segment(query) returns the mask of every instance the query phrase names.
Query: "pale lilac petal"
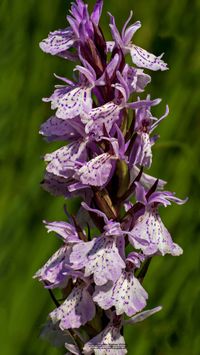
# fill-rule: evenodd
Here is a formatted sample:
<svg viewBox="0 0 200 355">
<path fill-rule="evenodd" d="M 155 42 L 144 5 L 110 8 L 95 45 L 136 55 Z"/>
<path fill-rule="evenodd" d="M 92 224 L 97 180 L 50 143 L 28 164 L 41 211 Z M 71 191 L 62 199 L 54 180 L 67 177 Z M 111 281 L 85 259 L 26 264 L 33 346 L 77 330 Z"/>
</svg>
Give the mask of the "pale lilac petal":
<svg viewBox="0 0 200 355">
<path fill-rule="evenodd" d="M 97 238 L 93 247 L 88 254 L 87 259 L 88 257 L 88 261 L 85 267 L 85 276 L 87 277 L 93 274 L 94 276 L 94 281 L 96 285 L 101 285 L 105 284 L 109 280 L 114 281 L 118 279 L 125 265 L 124 261 L 122 259 L 119 254 L 119 251 L 116 245 L 116 241 L 114 237 L 101 237 Z"/>
<path fill-rule="evenodd" d="M 113 288 L 114 286 L 112 281 L 109 281 L 105 284 L 100 286 L 96 286 L 95 291 L 93 295 L 93 298 L 94 302 L 98 304 L 102 309 L 107 310 L 111 308 L 114 304 L 113 292 Z"/>
<path fill-rule="evenodd" d="M 161 55 L 160 57 L 156 57 L 155 55 L 148 52 L 140 47 L 139 47 L 135 45 L 131 45 L 127 48 L 128 50 L 129 48 L 133 63 L 137 66 L 141 68 L 145 68 L 156 71 L 159 70 L 163 71 L 168 69 L 167 64 L 161 59 Z"/>
<path fill-rule="evenodd" d="M 94 9 L 91 15 L 91 19 L 93 23 L 97 26 L 98 26 L 99 22 L 102 12 L 103 4 L 103 0 L 97 0 L 96 4 L 95 5 Z"/>
<path fill-rule="evenodd" d="M 123 75 L 125 78 L 129 87 L 130 92 L 143 92 L 145 88 L 151 81 L 151 77 L 148 75 L 144 73 L 142 69 L 134 68 L 127 65 L 124 70 L 123 73 Z"/>
<path fill-rule="evenodd" d="M 111 156 L 107 153 L 104 153 L 94 158 L 82 166 L 77 172 L 74 176 L 80 180 L 82 184 L 86 185 L 99 186 L 103 186 L 108 182 L 111 177 L 113 168 L 112 160 L 116 158 Z"/>
<path fill-rule="evenodd" d="M 152 146 L 149 134 L 144 132 L 140 132 L 142 133 L 139 133 L 136 139 L 135 144 L 131 153 L 130 152 L 129 162 L 130 166 L 135 165 L 143 166 L 149 169 L 152 163 L 152 150 L 151 148 Z"/>
<path fill-rule="evenodd" d="M 80 243 L 81 241 L 75 228 L 75 227 L 70 224 L 66 222 L 50 222 L 44 221 L 45 227 L 47 228 L 48 232 L 54 232 L 58 234 L 63 240 L 66 243 L 71 244 L 76 243 Z"/>
<path fill-rule="evenodd" d="M 44 39 L 41 43 L 40 41 L 40 47 L 44 52 L 49 53 L 53 55 L 56 55 L 61 53 L 74 46 L 75 40 L 75 38 L 72 30 L 71 30 L 69 26 L 68 28 L 54 31 L 55 32 L 50 32 L 48 38 Z"/>
<path fill-rule="evenodd" d="M 158 179 L 148 174 L 144 173 L 143 172 L 140 181 L 140 182 L 144 187 L 148 188 L 152 188 L 151 187 L 156 181 Z M 138 167 L 134 166 L 133 166 L 130 173 L 131 173 L 131 181 L 132 183 L 137 176 L 138 176 L 140 169 Z M 167 182 L 161 179 L 159 179 L 158 182 L 158 188 L 163 189 Z"/>
<path fill-rule="evenodd" d="M 70 262 L 72 265 L 73 269 L 77 270 L 81 269 L 86 265 L 88 261 L 87 256 L 88 254 L 92 249 L 94 245 L 96 239 L 94 238 L 93 237 L 92 241 L 86 242 L 82 242 L 82 244 L 80 245 L 75 245 L 72 250 L 72 252 L 70 256 Z"/>
<path fill-rule="evenodd" d="M 44 136 L 47 137 L 48 141 L 61 140 L 66 140 L 77 139 L 85 136 L 85 132 L 83 123 L 81 122 L 79 117 L 72 120 L 63 120 L 55 116 L 51 116 L 47 121 L 42 124 L 39 133 Z"/>
<path fill-rule="evenodd" d="M 57 89 L 53 94 L 50 99 L 46 100 L 47 101 L 51 101 L 52 103 L 52 109 L 57 109 L 56 114 L 57 117 L 63 119 L 63 120 L 68 119 L 72 119 L 85 112 L 89 112 L 92 108 L 91 88 L 85 87 L 77 87 L 73 89 L 66 88 L 65 91 L 60 89 L 60 93 Z"/>
<path fill-rule="evenodd" d="M 91 110 L 88 115 L 82 115 L 81 117 L 82 121 L 86 124 L 85 130 L 86 134 L 90 134 L 94 136 L 97 140 L 103 138 L 101 137 L 105 135 L 105 128 L 107 133 L 109 133 L 115 121 L 116 122 L 119 118 L 119 114 L 121 110 L 121 107 L 117 105 L 112 102 L 109 102 L 104 105 L 97 108 Z"/>
<path fill-rule="evenodd" d="M 142 263 L 144 262 L 146 258 L 142 253 L 132 252 L 130 253 L 129 253 L 126 259 L 126 261 L 127 261 L 133 264 L 134 266 L 134 268 L 140 268 Z"/>
<path fill-rule="evenodd" d="M 57 115 L 59 118 L 66 119 L 70 119 L 75 117 L 83 113 L 84 112 L 88 112 L 90 111 L 92 107 L 91 88 L 76 88 L 68 93 L 60 99 L 58 104 Z"/>
<path fill-rule="evenodd" d="M 94 86 L 96 77 L 96 74 L 94 70 L 93 69 L 92 67 L 89 71 L 89 69 L 79 65 L 77 65 L 74 70 L 74 71 L 78 71 L 86 77 L 89 83 L 93 86 Z M 89 63 L 88 64 L 89 66 Z"/>
<path fill-rule="evenodd" d="M 70 294 L 61 306 L 49 314 L 54 323 L 60 321 L 59 326 L 62 330 L 73 328 L 78 328 L 83 325 L 85 325 L 88 321 L 92 320 L 95 315 L 95 306 L 91 296 L 87 289 L 81 285 L 82 286 L 75 286 Z"/>
<path fill-rule="evenodd" d="M 97 80 L 96 80 L 95 84 L 98 86 L 106 85 L 108 78 L 111 80 L 113 75 L 116 70 L 119 63 L 119 56 L 120 55 L 116 54 L 115 55 L 111 61 L 110 61 L 106 67 L 105 71 L 101 77 Z"/>
<path fill-rule="evenodd" d="M 173 202 L 179 205 L 181 205 L 187 202 L 188 198 L 182 199 L 179 198 L 175 196 L 176 195 L 168 191 L 157 191 L 153 193 L 148 200 L 149 205 L 150 204 L 155 203 L 160 203 L 164 206 L 167 207 L 169 204 L 170 206 L 172 201 Z"/>
<path fill-rule="evenodd" d="M 141 249 L 145 255 L 152 255 L 158 253 L 162 255 L 169 254 L 176 256 L 181 255 L 183 252 L 181 248 L 177 244 L 173 243 L 172 239 L 168 231 L 162 222 L 160 217 L 157 212 L 146 211 L 145 214 L 138 218 L 134 227 L 131 232 L 132 238 L 129 234 L 129 240 L 132 245 L 137 249 Z M 135 238 L 140 238 L 146 240 L 149 244 L 149 246 L 143 245 L 145 244 L 139 243 Z"/>
<path fill-rule="evenodd" d="M 162 311 L 162 306 L 157 306 L 159 307 L 156 307 L 150 310 L 147 310 L 137 314 L 131 318 L 127 320 L 124 321 L 125 326 L 127 324 L 134 324 L 142 321 L 156 313 L 160 311 L 161 309 Z"/>
<path fill-rule="evenodd" d="M 81 204 L 84 208 L 86 210 L 93 213 L 97 214 L 98 216 L 103 218 L 106 225 L 107 224 L 109 223 L 109 221 L 105 213 L 97 209 L 89 207 L 85 202 L 82 202 Z"/>
<path fill-rule="evenodd" d="M 93 338 L 86 343 L 83 349 L 83 354 L 88 355 L 90 355 L 94 353 L 96 355 L 123 355 L 127 354 L 124 337 L 120 334 L 120 328 L 115 327 L 111 325 L 108 325 L 103 331 Z"/>
<path fill-rule="evenodd" d="M 123 42 L 121 38 L 121 36 L 116 26 L 115 20 L 114 16 L 113 16 L 109 13 L 108 13 L 110 17 L 110 24 L 109 26 L 111 30 L 112 36 L 112 37 L 117 45 L 121 47 L 123 47 Z"/>
<path fill-rule="evenodd" d="M 128 25 L 131 19 L 132 19 L 133 13 L 131 10 L 130 15 L 123 27 L 122 32 L 122 37 L 123 43 L 124 45 L 128 45 L 131 41 L 132 38 L 135 33 L 141 26 L 141 22 L 139 21 L 135 22 L 133 25 L 129 26 Z M 128 29 L 127 27 L 128 26 Z"/>
<path fill-rule="evenodd" d="M 90 242 L 85 243 L 79 246 L 74 246 L 70 257 L 70 261 L 74 269 L 85 267 L 85 278 L 93 274 L 94 276 L 94 282 L 98 285 L 102 285 L 111 280 L 115 281 L 119 278 L 123 268 L 125 268 L 125 264 L 120 255 L 116 243 L 116 238 L 112 236 L 113 237 L 104 237 L 102 236 L 98 238 L 95 238 Z"/>
<path fill-rule="evenodd" d="M 68 197 L 69 195 L 68 186 L 67 182 L 65 178 L 59 177 L 49 173 L 46 173 L 44 177 L 44 179 L 41 184 L 44 190 L 48 191 L 51 194 L 55 196 L 63 196 Z"/>
<path fill-rule="evenodd" d="M 48 173 L 52 173 L 61 177 L 68 177 L 73 176 L 74 172 L 74 169 L 78 168 L 80 166 L 77 162 L 85 162 L 87 157 L 87 153 L 86 149 L 87 141 L 78 140 L 76 141 L 71 143 L 66 146 L 63 147 L 52 153 L 48 154 L 45 155 L 44 160 L 47 162 L 49 162 L 46 168 L 46 169 Z"/>
<path fill-rule="evenodd" d="M 36 274 L 35 273 L 34 278 L 38 278 L 41 281 L 45 282 L 49 288 L 62 287 L 66 286 L 67 282 L 68 282 L 68 278 L 64 272 L 65 270 L 66 272 L 65 264 L 69 263 L 69 255 L 71 252 L 71 248 L 67 248 L 66 246 L 63 246 L 52 256 L 42 268 L 38 270 Z"/>
<path fill-rule="evenodd" d="M 141 285 L 137 278 L 133 274 L 133 272 L 129 272 L 123 271 L 119 279 L 115 282 L 111 288 L 107 285 L 103 286 L 97 286 L 94 294 L 93 299 L 102 308 L 106 310 L 115 305 L 117 315 L 122 315 L 120 314 L 126 313 L 129 317 L 141 310 L 146 306 L 146 301 L 148 297 L 147 293 Z"/>
<path fill-rule="evenodd" d="M 146 196 L 147 192 L 142 184 L 141 184 L 137 182 L 135 183 L 136 187 L 135 192 L 136 201 L 141 203 L 145 205 L 147 205 L 147 200 Z"/>
<path fill-rule="evenodd" d="M 167 104 L 165 114 L 160 118 L 156 120 L 157 121 L 153 124 L 151 126 L 150 132 L 151 132 L 159 125 L 162 120 L 163 122 L 163 118 L 164 119 L 168 116 L 169 112 L 169 107 Z"/>
</svg>

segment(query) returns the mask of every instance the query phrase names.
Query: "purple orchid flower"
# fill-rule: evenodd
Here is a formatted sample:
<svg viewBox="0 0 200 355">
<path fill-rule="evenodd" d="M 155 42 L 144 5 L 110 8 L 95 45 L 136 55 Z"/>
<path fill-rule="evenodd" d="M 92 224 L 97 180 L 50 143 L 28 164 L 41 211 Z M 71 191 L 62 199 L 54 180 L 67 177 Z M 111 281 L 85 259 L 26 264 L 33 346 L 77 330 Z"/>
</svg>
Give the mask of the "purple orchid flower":
<svg viewBox="0 0 200 355">
<path fill-rule="evenodd" d="M 145 207 L 145 213 L 139 217 L 134 226 L 129 236 L 129 240 L 131 244 L 133 244 L 136 249 L 141 249 L 145 255 L 152 255 L 157 253 L 162 255 L 169 254 L 176 256 L 181 255 L 183 251 L 177 244 L 173 242 L 171 237 L 168 231 L 164 225 L 158 213 L 158 206 L 160 205 L 167 206 L 174 202 L 178 204 L 182 204 L 186 202 L 186 200 L 182 200 L 176 197 L 170 192 L 160 191 L 152 193 L 149 198 L 143 186 L 137 183 L 136 193 L 136 197 L 138 202 L 142 203 Z M 150 244 L 148 245 L 141 244 L 134 240 L 134 236 L 144 239 Z"/>
<path fill-rule="evenodd" d="M 166 63 L 161 59 L 163 54 L 158 57 L 135 45 L 131 43 L 131 40 L 136 31 L 141 27 L 140 21 L 135 22 L 135 23 L 127 28 L 128 25 L 132 17 L 132 11 L 129 17 L 123 28 L 121 36 L 116 26 L 114 17 L 109 13 L 111 22 L 110 25 L 111 31 L 114 41 L 115 42 L 109 42 L 107 46 L 107 50 L 110 51 L 114 50 L 115 45 L 120 47 L 125 53 L 130 53 L 133 62 L 136 66 L 140 68 L 144 68 L 156 71 L 159 70 L 163 71 L 168 69 Z"/>
<path fill-rule="evenodd" d="M 145 104 L 143 107 L 136 110 L 135 129 L 137 136 L 132 150 L 130 154 L 129 161 L 130 165 L 136 165 L 143 166 L 149 168 L 152 163 L 152 146 L 155 142 L 157 140 L 157 136 L 151 137 L 149 136 L 162 120 L 166 118 L 169 113 L 169 109 L 167 105 L 166 110 L 164 115 L 159 119 L 153 117 L 150 111 L 150 107 L 145 107 Z M 160 99 L 155 100 L 155 105 L 160 104 Z M 149 95 L 146 99 L 150 99 Z"/>
</svg>

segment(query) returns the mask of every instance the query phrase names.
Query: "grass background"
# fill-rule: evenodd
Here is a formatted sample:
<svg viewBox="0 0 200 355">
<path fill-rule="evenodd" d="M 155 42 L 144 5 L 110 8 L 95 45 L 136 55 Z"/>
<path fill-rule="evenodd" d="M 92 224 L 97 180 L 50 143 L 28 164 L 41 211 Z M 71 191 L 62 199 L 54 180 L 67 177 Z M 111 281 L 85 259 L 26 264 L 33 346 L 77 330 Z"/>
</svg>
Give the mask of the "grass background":
<svg viewBox="0 0 200 355">
<path fill-rule="evenodd" d="M 32 276 L 57 247 L 55 237 L 47 236 L 41 223 L 42 219 L 56 220 L 64 218 L 62 198 L 53 198 L 39 188 L 39 183 L 42 179 L 44 166 L 41 157 L 45 152 L 53 150 L 38 135 L 39 125 L 50 116 L 49 106 L 41 103 L 41 97 L 49 95 L 55 83 L 52 73 L 70 76 L 72 65 L 60 59 L 43 54 L 38 47 L 38 42 L 45 37 L 50 30 L 65 27 L 65 15 L 69 2 L 61 0 L 10 0 L 0 0 L 0 38 L 1 44 L 0 69 L 0 184 L 1 188 L 0 203 L 0 275 L 1 279 L 0 314 L 1 355 L 39 355 L 44 354 L 53 355 L 62 354 L 62 350 L 53 349 L 50 345 L 39 339 L 39 330 L 48 313 L 53 307 L 48 294 L 37 281 L 32 280 Z M 184 249 L 184 255 L 178 258 L 166 256 L 154 258 L 144 284 L 150 295 L 149 306 L 163 305 L 163 311 L 139 325 L 127 328 L 128 355 L 200 355 L 200 331 L 199 301 L 200 295 L 199 268 L 200 240 L 199 235 L 199 135 L 200 131 L 199 106 L 200 88 L 199 84 L 200 66 L 200 42 L 196 40 L 200 30 L 200 0 L 164 0 L 116 1 L 106 0 L 101 25 L 109 37 L 106 11 L 111 11 L 116 17 L 120 27 L 132 8 L 134 12 L 134 20 L 141 20 L 144 26 L 135 36 L 135 43 L 157 54 L 165 52 L 165 60 L 169 63 L 170 71 L 159 73 L 152 73 L 153 81 L 147 91 L 154 97 L 164 97 L 158 113 L 163 111 L 167 102 L 170 107 L 170 117 L 158 128 L 161 138 L 154 152 L 154 161 L 151 173 L 169 181 L 168 188 L 176 192 L 181 197 L 190 196 L 189 202 L 183 206 L 174 206 L 162 210 L 162 216 L 173 237 Z"/>
</svg>

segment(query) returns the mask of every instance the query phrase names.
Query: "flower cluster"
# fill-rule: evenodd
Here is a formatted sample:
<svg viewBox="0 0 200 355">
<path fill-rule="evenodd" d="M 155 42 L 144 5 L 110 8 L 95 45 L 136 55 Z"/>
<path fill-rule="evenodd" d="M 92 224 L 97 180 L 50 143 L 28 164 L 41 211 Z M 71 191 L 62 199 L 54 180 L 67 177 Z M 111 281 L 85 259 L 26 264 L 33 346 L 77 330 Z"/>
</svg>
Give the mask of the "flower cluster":
<svg viewBox="0 0 200 355">
<path fill-rule="evenodd" d="M 161 56 L 157 57 L 134 44 L 132 38 L 141 25 L 140 21 L 130 24 L 132 12 L 120 33 L 116 26 L 114 17 L 110 14 L 110 27 L 113 41 L 106 41 L 99 24 L 103 4 L 103 0 L 97 0 L 93 12 L 89 14 L 87 5 L 81 0 L 76 0 L 67 19 L 70 26 L 53 32 L 39 44 L 43 51 L 75 62 L 74 77 L 73 81 L 63 77 L 55 76 L 62 84 L 57 85 L 52 95 L 43 101 L 50 102 L 54 114 L 41 127 L 40 132 L 48 142 L 61 141 L 63 145 L 60 149 L 45 155 L 46 171 L 42 186 L 53 195 L 60 195 L 68 198 L 78 196 L 83 199 L 77 217 L 69 216 L 67 221 L 44 222 L 48 232 L 55 232 L 62 241 L 62 246 L 35 275 L 51 293 L 55 289 L 61 289 L 62 301 L 56 301 L 57 308 L 49 314 L 50 319 L 44 332 L 64 343 L 70 354 L 115 354 L 127 354 L 125 343 L 121 330 L 124 324 L 137 322 L 160 310 L 160 306 L 148 311 L 143 311 L 147 304 L 148 294 L 142 285 L 146 267 L 152 256 L 170 254 L 176 256 L 182 254 L 182 249 L 172 239 L 161 219 L 158 210 L 160 206 L 168 206 L 173 202 L 179 204 L 185 203 L 172 193 L 162 189 L 166 183 L 143 172 L 145 168 L 150 168 L 152 161 L 152 148 L 158 137 L 153 132 L 169 112 L 168 107 L 161 118 L 155 118 L 150 110 L 162 100 L 152 99 L 148 94 L 144 100 L 138 96 L 150 82 L 152 78 L 143 69 L 149 69 L 155 71 L 168 69 Z M 127 54 L 131 56 L 133 65 L 126 64 Z M 95 234 L 91 232 L 96 225 Z"/>
</svg>

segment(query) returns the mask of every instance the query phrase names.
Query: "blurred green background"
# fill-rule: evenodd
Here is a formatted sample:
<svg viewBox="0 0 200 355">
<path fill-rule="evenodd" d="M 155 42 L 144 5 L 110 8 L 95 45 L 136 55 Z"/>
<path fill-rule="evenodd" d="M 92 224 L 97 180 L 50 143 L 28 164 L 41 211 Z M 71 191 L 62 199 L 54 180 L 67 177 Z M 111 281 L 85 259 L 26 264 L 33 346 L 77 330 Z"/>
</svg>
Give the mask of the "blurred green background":
<svg viewBox="0 0 200 355">
<path fill-rule="evenodd" d="M 0 304 L 0 321 L 1 355 L 37 355 L 44 354 L 53 355 L 62 354 L 62 350 L 53 349 L 49 344 L 39 339 L 40 328 L 50 310 L 54 307 L 48 294 L 37 281 L 32 279 L 32 275 L 47 259 L 57 247 L 56 237 L 47 235 L 42 225 L 42 219 L 56 220 L 64 218 L 63 198 L 53 198 L 39 188 L 39 184 L 42 179 L 44 166 L 40 156 L 54 148 L 47 145 L 38 134 L 39 125 L 50 116 L 50 109 L 48 105 L 41 103 L 41 98 L 50 94 L 56 81 L 52 74 L 71 76 L 72 65 L 59 58 L 46 55 L 39 50 L 38 42 L 45 37 L 49 31 L 66 26 L 65 15 L 69 2 L 61 0 L 10 0 L 0 0 L 0 117 L 0 176 L 1 186 L 0 209 L 0 273 L 1 281 Z M 170 71 L 152 73 L 153 81 L 147 90 L 154 97 L 162 97 L 163 101 L 156 113 L 160 114 L 164 111 L 166 102 L 170 107 L 170 117 L 159 126 L 160 140 L 154 150 L 154 162 L 151 170 L 153 174 L 169 181 L 168 188 L 177 193 L 181 197 L 190 196 L 189 202 L 183 206 L 174 206 L 162 210 L 163 219 L 175 239 L 184 249 L 183 257 L 175 258 L 169 256 L 154 258 L 144 284 L 150 295 L 149 306 L 163 305 L 163 311 L 139 325 L 127 328 L 128 355 L 200 355 L 200 326 L 199 303 L 200 296 L 199 267 L 200 242 L 198 225 L 199 217 L 199 147 L 200 123 L 199 119 L 200 77 L 200 42 L 196 40 L 200 30 L 200 0 L 163 0 L 117 1 L 106 0 L 102 20 L 102 26 L 109 38 L 107 10 L 116 15 L 118 26 L 122 25 L 132 8 L 134 12 L 134 20 L 141 19 L 143 27 L 135 36 L 135 43 L 157 54 L 165 52 L 165 60 L 169 63 Z"/>
</svg>

